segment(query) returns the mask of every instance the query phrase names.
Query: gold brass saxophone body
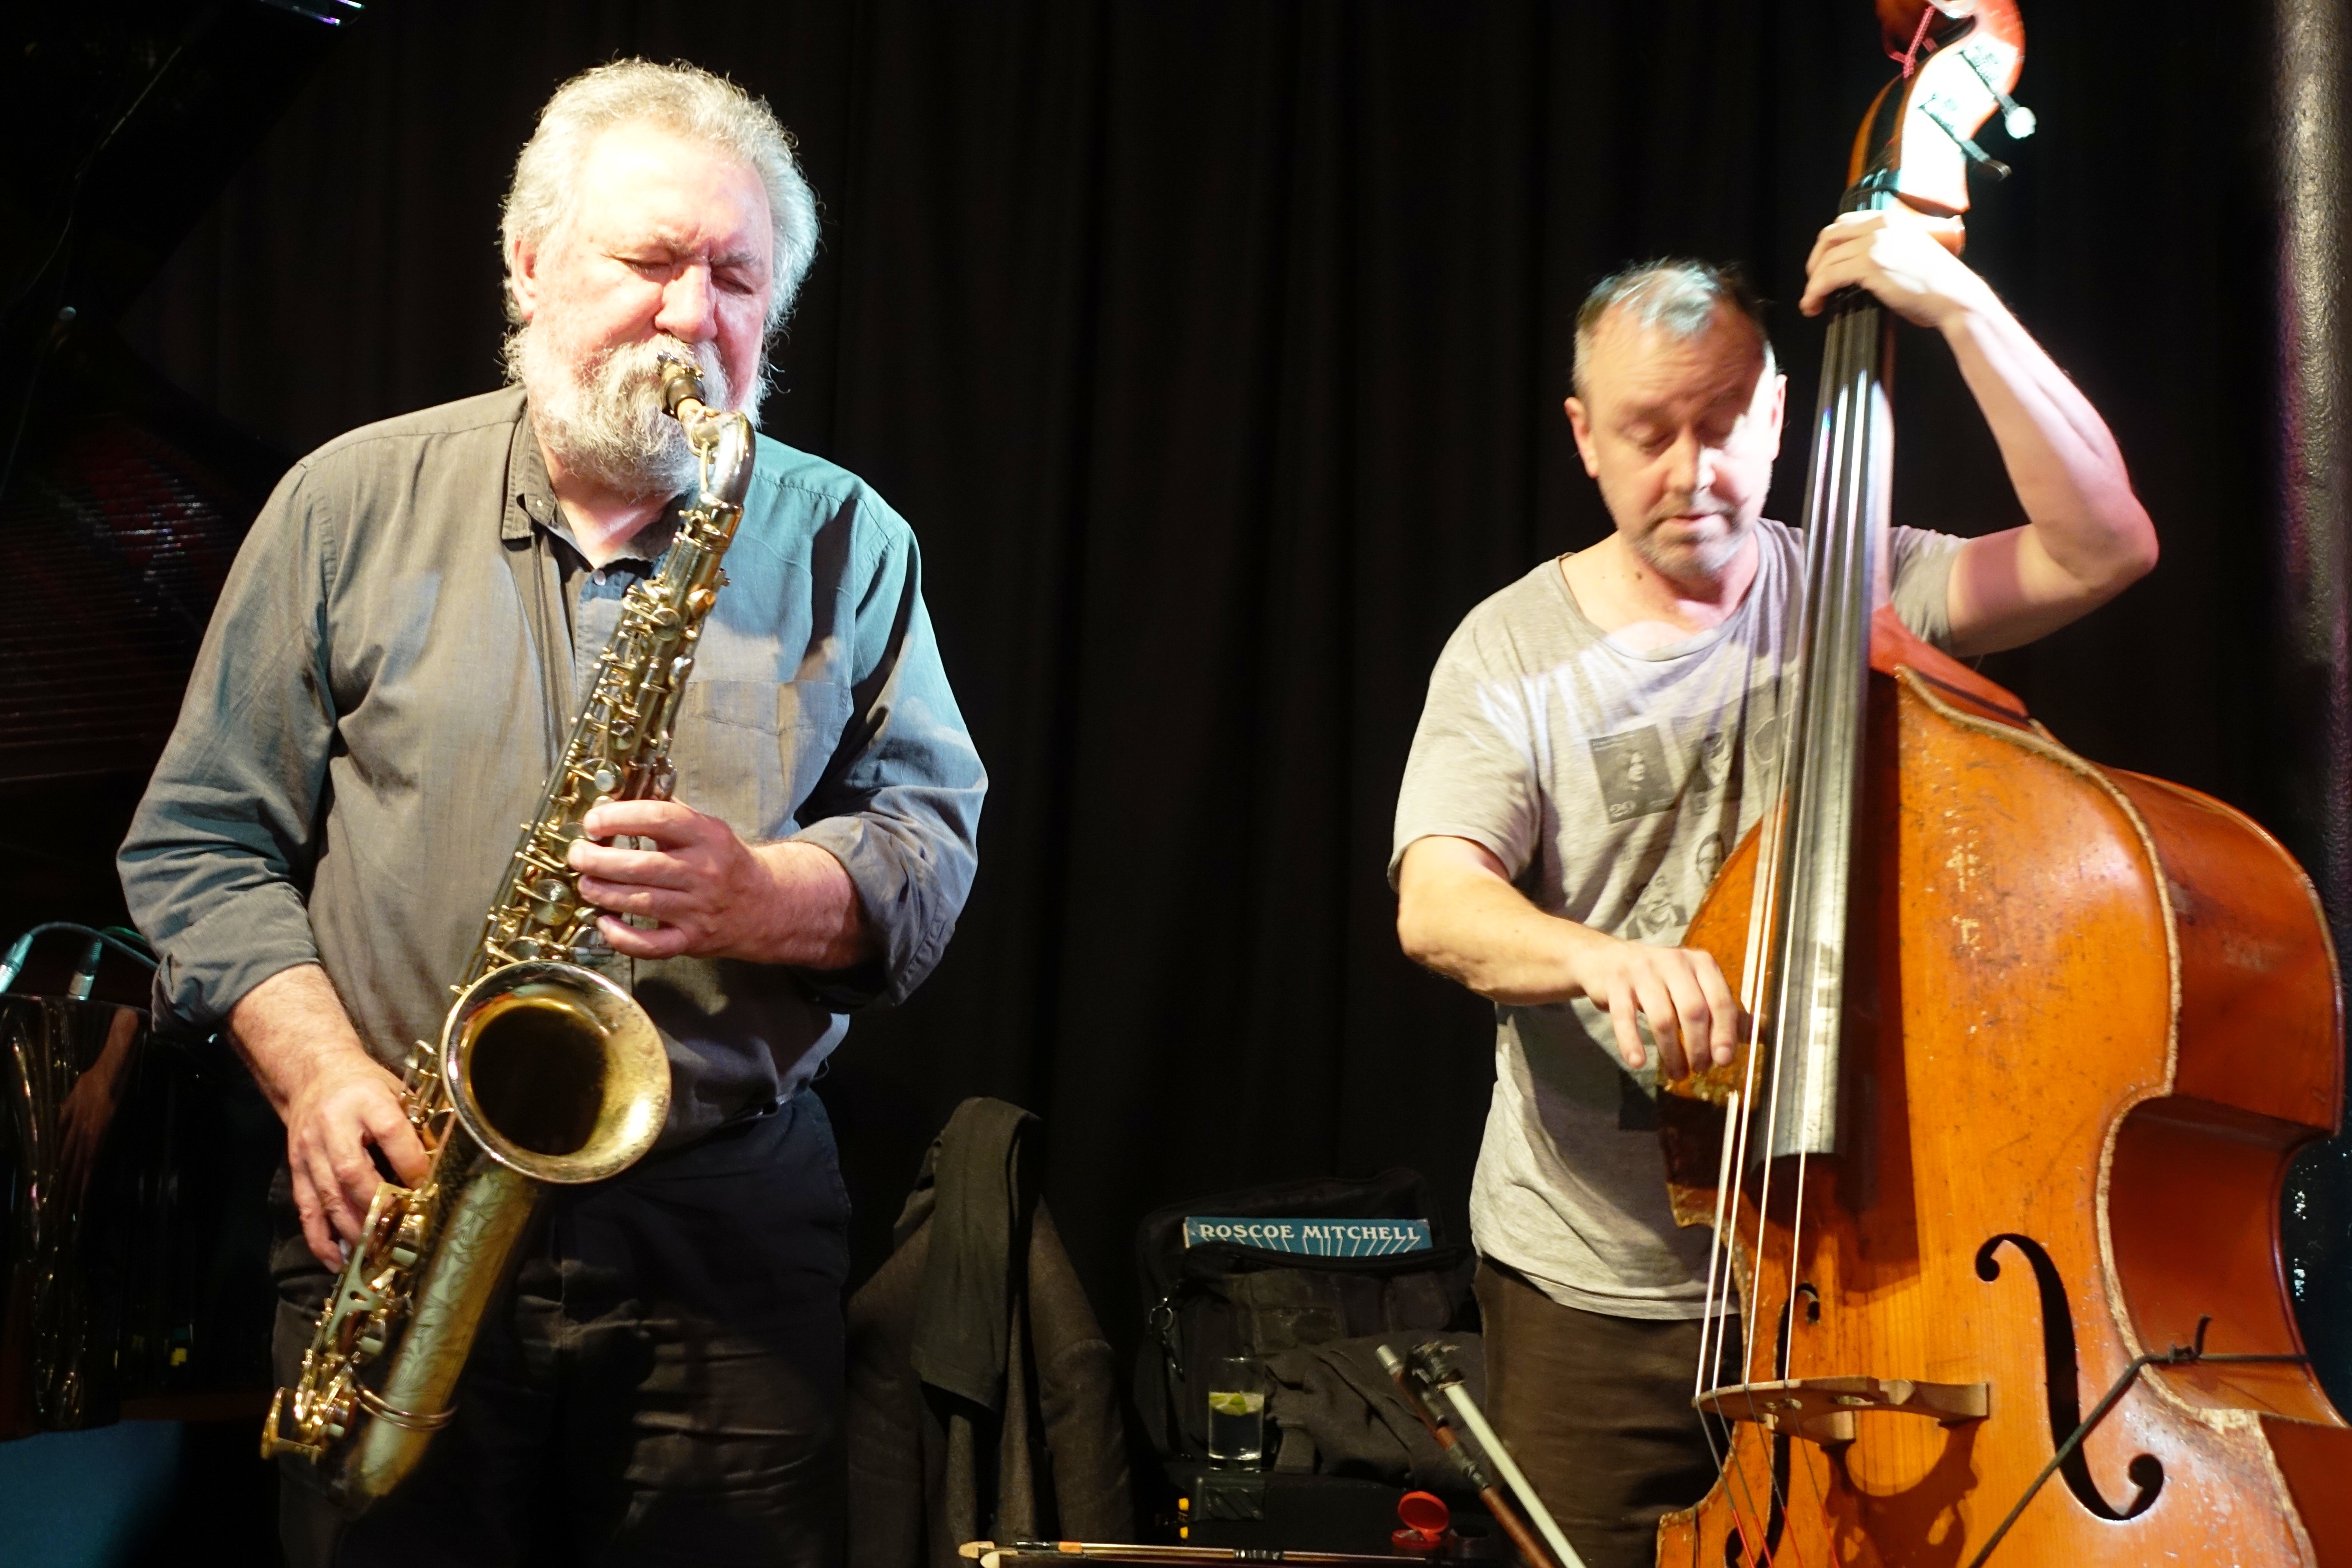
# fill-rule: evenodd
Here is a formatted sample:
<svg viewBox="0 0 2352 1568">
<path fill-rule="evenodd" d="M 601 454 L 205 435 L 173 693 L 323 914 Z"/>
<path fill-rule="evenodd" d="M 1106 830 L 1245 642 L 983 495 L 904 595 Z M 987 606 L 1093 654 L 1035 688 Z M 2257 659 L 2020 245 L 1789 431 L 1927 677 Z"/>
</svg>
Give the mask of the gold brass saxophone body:
<svg viewBox="0 0 2352 1568">
<path fill-rule="evenodd" d="M 682 424 L 700 462 L 700 489 L 654 577 L 632 587 L 534 820 L 525 826 L 436 1046 L 417 1043 L 404 1087 L 406 1111 L 431 1159 L 418 1186 L 381 1185 L 305 1354 L 298 1383 L 276 1392 L 261 1438 L 261 1455 L 301 1454 L 319 1467 L 330 1496 L 353 1514 L 386 1495 L 416 1466 L 433 1435 L 452 1417 L 454 1392 L 484 1312 L 501 1287 L 541 1184 L 600 1181 L 630 1166 L 654 1144 L 667 1119 L 670 1068 L 657 1028 L 633 997 L 579 961 L 595 952 L 597 909 L 583 899 L 566 857 L 588 811 L 604 801 L 669 796 L 671 731 L 703 624 L 725 579 L 720 562 L 740 522 L 755 457 L 749 419 L 707 407 L 694 366 L 664 358 L 663 406 Z"/>
</svg>

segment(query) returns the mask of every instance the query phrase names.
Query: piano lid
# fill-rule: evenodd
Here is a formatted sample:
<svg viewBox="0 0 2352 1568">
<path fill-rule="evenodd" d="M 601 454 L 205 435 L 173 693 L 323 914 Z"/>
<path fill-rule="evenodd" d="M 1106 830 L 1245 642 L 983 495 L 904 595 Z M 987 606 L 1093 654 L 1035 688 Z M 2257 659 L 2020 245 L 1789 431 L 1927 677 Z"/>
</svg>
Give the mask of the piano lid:
<svg viewBox="0 0 2352 1568">
<path fill-rule="evenodd" d="M 0 163 L 0 786 L 148 770 L 168 734 L 201 635 L 237 543 L 286 459 L 173 387 L 121 342 L 112 323 L 165 261 L 323 60 L 338 32 L 321 22 L 358 15 L 344 0 L 102 3 L 49 7 L 19 26 L 0 60 L 0 130 L 13 153 Z"/>
</svg>

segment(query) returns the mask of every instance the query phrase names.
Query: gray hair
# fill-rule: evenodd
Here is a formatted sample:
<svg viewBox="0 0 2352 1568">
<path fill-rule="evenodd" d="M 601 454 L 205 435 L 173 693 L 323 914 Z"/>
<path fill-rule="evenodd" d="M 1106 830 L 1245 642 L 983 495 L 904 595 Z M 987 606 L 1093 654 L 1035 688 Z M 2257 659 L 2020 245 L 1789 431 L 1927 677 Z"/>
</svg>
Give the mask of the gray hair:
<svg viewBox="0 0 2352 1568">
<path fill-rule="evenodd" d="M 501 254 L 509 254 L 516 240 L 541 244 L 570 217 L 578 199 L 578 174 L 591 146 L 602 132 L 622 124 L 647 124 L 717 148 L 756 170 L 766 191 L 773 225 L 772 288 L 766 325 L 772 334 L 782 322 L 814 256 L 818 236 L 815 198 L 798 167 L 792 139 L 766 103 L 725 79 L 696 67 L 629 58 L 589 69 L 562 83 L 542 109 L 535 132 L 521 150 L 501 212 Z M 509 286 L 508 306 L 510 318 L 515 308 Z"/>
<path fill-rule="evenodd" d="M 1576 314 L 1571 384 L 1579 396 L 1586 391 L 1586 367 L 1601 322 L 1611 310 L 1623 309 L 1643 325 L 1658 327 L 1685 339 L 1699 336 L 1712 325 L 1719 310 L 1729 307 L 1750 323 L 1762 351 L 1766 375 L 1773 373 L 1777 361 L 1764 321 L 1764 302 L 1736 264 L 1718 265 L 1685 258 L 1665 258 L 1631 266 L 1599 281 L 1587 295 Z"/>
</svg>

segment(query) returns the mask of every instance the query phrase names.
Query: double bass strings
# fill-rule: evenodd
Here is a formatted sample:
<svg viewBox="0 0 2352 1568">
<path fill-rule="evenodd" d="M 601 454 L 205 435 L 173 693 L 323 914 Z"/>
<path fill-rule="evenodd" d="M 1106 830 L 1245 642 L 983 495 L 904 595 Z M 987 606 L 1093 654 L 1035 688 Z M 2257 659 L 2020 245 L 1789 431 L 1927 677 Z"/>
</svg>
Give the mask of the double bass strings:
<svg viewBox="0 0 2352 1568">
<path fill-rule="evenodd" d="M 1738 1279 L 1737 1218 L 1746 1183 L 1757 1078 L 1762 1049 L 1765 990 L 1782 967 L 1767 962 L 1778 926 L 1786 845 L 1789 789 L 1801 754 L 1810 594 L 1798 596 L 1789 639 L 1799 651 L 1793 668 L 1780 672 L 1775 682 L 1787 692 L 1781 726 L 1783 742 L 1777 774 L 1768 788 L 1742 965 L 1741 1003 L 1748 1020 L 1742 1084 L 1727 1100 L 1698 1363 L 1695 1373 L 1694 1401 L 1705 1394 L 1711 1377 L 1719 1377 Z M 1718 1470 L 1727 1474 L 1748 1512 L 1756 1513 L 1754 1495 L 1738 1464 L 1736 1435 L 1727 1427 L 1724 1448 L 1718 1448 L 1714 1428 L 1702 1414 L 1701 1426 Z M 1801 571 L 1808 584 L 1819 578 L 1823 531 L 1808 529 Z M 1753 1257 L 1761 1264 L 1770 1173 L 1769 1161 L 1759 1199 L 1759 1233 Z M 1758 1335 L 1743 1335 L 1741 1384 L 1753 1384 L 1752 1361 Z M 1787 1503 L 1775 1471 L 1768 1465 L 1765 1479 L 1774 1502 L 1785 1513 Z M 1743 1521 L 1741 1541 L 1751 1563 L 1769 1560 L 1770 1549 L 1749 1544 Z M 1827 442 L 1816 441 L 1811 486 L 1818 489 Z M 1776 1078 L 1767 1119 L 1776 1118 L 1779 1100 Z M 1751 1288 L 1761 1273 L 1751 1269 Z"/>
<path fill-rule="evenodd" d="M 1762 957 L 1778 896 L 1781 844 L 1785 823 L 1784 772 L 1770 784 L 1759 837 L 1758 867 L 1744 950 L 1740 1002 L 1747 1022 L 1742 1083 L 1727 1099 L 1706 1287 L 1703 1298 L 1702 1345 L 1694 1384 L 1694 1400 L 1706 1393 L 1708 1380 L 1720 1371 L 1733 1294 L 1738 1289 L 1735 1224 L 1746 1173 L 1748 1139 L 1761 1040 L 1762 991 L 1769 970 Z M 1706 1428 L 1711 1452 L 1715 1447 L 1712 1428 Z"/>
<path fill-rule="evenodd" d="M 1874 458 L 1866 399 L 1872 344 L 1883 334 L 1882 317 L 1867 307 L 1833 315 L 1827 336 L 1823 384 L 1807 500 L 1806 585 L 1791 636 L 1797 649 L 1778 798 L 1769 830 L 1770 844 L 1758 901 L 1752 905 L 1747 992 L 1751 998 L 1772 997 L 1771 1015 L 1781 1022 L 1806 999 L 1791 996 L 1790 944 L 1806 939 L 1785 905 L 1790 866 L 1799 847 L 1790 818 L 1829 783 L 1820 774 L 1841 761 L 1810 744 L 1812 728 L 1833 718 L 1820 707 L 1822 702 L 1859 701 L 1866 671 Z M 1769 1249 L 1769 1207 L 1784 1084 L 1807 1082 L 1815 1065 L 1776 1063 L 1767 1104 L 1764 1166 L 1759 1184 L 1752 1287 L 1760 1286 Z M 1788 1239 L 1787 1278 L 1777 1341 L 1777 1377 L 1790 1373 L 1798 1304 L 1809 1151 L 1800 1143 Z M 1734 1170 L 1723 1209 L 1733 1215 L 1745 1186 L 1754 1078 L 1766 1028 L 1752 1002 L 1748 1069 Z M 1762 1334 L 1750 1332 L 1743 1348 L 1743 1383 L 1752 1388 Z M 1809 1031 L 1795 1037 L 1785 1027 L 1770 1030 L 1778 1050 L 1807 1050 L 1815 1045 Z M 1776 1469 L 1770 1473 L 1772 1496 L 1785 1512 L 1789 1501 Z M 1775 960 L 1769 977 L 1754 973 L 1759 951 Z M 1759 943 L 1759 913 L 1770 929 L 1769 943 Z M 1751 1287 L 1750 1305 L 1760 1312 L 1764 1305 Z M 1731 1281 L 1725 1279 L 1722 1300 L 1727 1302 Z"/>
<path fill-rule="evenodd" d="M 1720 1369 L 1732 1294 L 1738 1289 L 1736 1246 L 1730 1225 L 1737 1215 L 1737 1200 L 1744 1180 L 1748 1126 L 1748 1109 L 1752 1104 L 1760 1038 L 1760 994 L 1767 969 L 1760 957 L 1777 893 L 1780 842 L 1785 815 L 1780 808 L 1780 778 L 1771 781 L 1759 837 L 1758 871 L 1753 886 L 1741 976 L 1740 1004 L 1747 1022 L 1742 1084 L 1727 1099 L 1706 1284 L 1703 1298 L 1702 1341 L 1694 1385 L 1694 1401 L 1706 1393 L 1708 1379 Z M 1714 1433 L 1703 1424 L 1713 1453 Z"/>
<path fill-rule="evenodd" d="M 1790 819 L 1830 781 L 1820 775 L 1841 762 L 1809 743 L 1811 728 L 1832 719 L 1819 704 L 1859 698 L 1864 681 L 1873 566 L 1874 450 L 1868 400 L 1872 344 L 1883 335 L 1882 317 L 1867 307 L 1839 311 L 1828 325 L 1822 389 L 1806 500 L 1805 593 L 1799 597 L 1789 638 L 1798 652 L 1781 683 L 1788 693 L 1780 769 L 1762 826 L 1741 980 L 1748 1053 L 1741 1086 L 1727 1098 L 1695 1400 L 1721 1366 L 1733 1293 L 1739 1289 L 1737 1220 L 1746 1189 L 1766 1016 L 1782 1019 L 1802 1000 L 1790 995 L 1790 944 L 1805 939 L 1785 907 L 1797 837 Z M 1783 1085 L 1814 1077 L 1814 1063 L 1776 1064 L 1766 1104 L 1766 1148 L 1757 1192 L 1757 1225 L 1748 1296 L 1752 1309 L 1770 1247 L 1769 1214 Z M 1785 1375 L 1792 1358 L 1810 1152 L 1800 1144 L 1788 1237 L 1788 1278 L 1775 1342 L 1776 1375 Z M 1754 1385 L 1762 1335 L 1749 1331 L 1742 1347 L 1741 1384 Z M 1769 1030 L 1780 1050 L 1808 1048 L 1811 1035 Z M 1713 1428 L 1702 1426 L 1719 1468 L 1727 1464 Z M 1787 1502 L 1778 1473 L 1770 1473 L 1772 1499 L 1785 1510 Z M 1733 1481 L 1745 1495 L 1749 1489 L 1734 1466 Z"/>
<path fill-rule="evenodd" d="M 1708 1275 L 1703 1299 L 1702 1340 L 1694 1384 L 1694 1402 L 1706 1394 L 1709 1370 L 1720 1356 L 1721 1342 L 1717 1308 L 1718 1299 L 1727 1303 L 1730 1289 L 1727 1284 L 1718 1298 L 1718 1279 L 1725 1250 L 1722 1239 L 1728 1194 L 1732 1185 L 1736 1144 L 1743 1141 L 1738 1136 L 1743 1099 L 1741 1090 L 1733 1090 L 1728 1097 L 1720 1155 L 1713 1237 L 1709 1251 Z M 1715 1446 L 1711 1429 L 1707 1428 L 1710 1449 Z"/>
<path fill-rule="evenodd" d="M 1758 867 L 1743 955 L 1741 1001 L 1748 1021 L 1742 1086 L 1728 1098 L 1698 1362 L 1695 1375 L 1694 1400 L 1705 1394 L 1710 1378 L 1719 1377 L 1738 1277 L 1737 1216 L 1745 1190 L 1768 983 L 1776 979 L 1779 966 L 1767 962 L 1778 920 L 1786 838 L 1788 794 L 1796 759 L 1801 752 L 1803 677 L 1810 595 L 1799 595 L 1789 637 L 1799 651 L 1794 669 L 1780 672 L 1778 682 L 1788 693 L 1781 725 L 1783 742 L 1777 775 L 1770 783 L 1759 845 Z M 1751 1490 L 1736 1465 L 1737 1440 L 1729 1429 L 1724 1436 L 1728 1453 L 1717 1449 L 1715 1431 L 1703 1415 L 1701 1425 L 1717 1466 L 1727 1470 L 1751 1512 L 1755 1511 Z M 1818 576 L 1822 531 L 1809 529 L 1801 570 L 1808 584 Z M 1750 1256 L 1760 1262 L 1763 1252 L 1763 1215 L 1769 1200 L 1769 1163 L 1759 1199 L 1759 1243 Z M 1741 1384 L 1751 1384 L 1756 1335 L 1743 1335 Z M 1767 1480 L 1775 1501 L 1786 1510 L 1777 1478 L 1768 1466 Z M 1808 478 L 1817 486 L 1822 443 L 1816 442 L 1816 470 Z M 1777 1081 L 1767 1114 L 1778 1113 Z"/>
<path fill-rule="evenodd" d="M 1790 791 L 1803 751 L 1803 713 L 1811 595 L 1800 595 L 1788 638 L 1799 651 L 1793 668 L 1781 678 L 1789 692 L 1782 719 L 1780 764 L 1759 844 L 1758 885 L 1753 896 L 1743 976 L 1743 1005 L 1748 1013 L 1748 1050 L 1741 1097 L 1746 1114 L 1736 1128 L 1738 1143 L 1727 1213 L 1735 1222 L 1748 1172 L 1748 1135 L 1753 1118 L 1755 1082 L 1762 1049 L 1768 986 L 1777 986 L 1785 966 L 1769 961 L 1781 924 L 1780 900 Z M 1801 570 L 1808 584 L 1816 579 L 1821 569 L 1822 530 L 1808 529 Z M 1769 1166 L 1768 1162 L 1759 1199 L 1759 1223 L 1756 1258 L 1760 1258 L 1763 1241 L 1761 1213 L 1769 1195 Z M 1809 492 L 1819 486 L 1827 444 L 1817 440 L 1814 470 L 1809 477 Z M 1752 1381 L 1753 1335 L 1743 1348 L 1742 1382 Z M 1724 1276 L 1721 1299 L 1727 1306 L 1737 1283 L 1735 1267 Z M 1777 1112 L 1779 1100 L 1777 1075 L 1768 1100 L 1768 1123 Z M 1719 1203 L 1717 1236 L 1726 1237 L 1727 1205 Z M 1718 1243 L 1736 1248 L 1736 1239 Z"/>
<path fill-rule="evenodd" d="M 1824 694 L 1813 678 L 1818 671 L 1826 680 L 1840 672 L 1837 656 L 1851 643 L 1850 540 L 1836 522 L 1854 512 L 1852 460 L 1856 445 L 1844 386 L 1852 372 L 1851 312 L 1833 317 L 1826 335 L 1824 390 L 1830 397 L 1815 447 L 1824 453 L 1818 473 L 1830 483 L 1809 498 L 1807 605 L 1822 605 L 1827 613 L 1806 618 L 1800 693 L 1805 721 L 1791 738 L 1798 748 L 1791 763 L 1806 801 L 1823 782 L 1814 773 L 1820 759 L 1809 741 L 1817 700 Z M 1789 1237 L 1788 1292 L 1781 1312 L 1777 1376 L 1787 1377 L 1792 1358 L 1809 1152 L 1800 1144 Z M 1782 976 L 1791 974 L 1791 949 L 1804 936 L 1783 921 L 1780 952 Z M 1811 999 L 1790 996 L 1783 984 L 1776 1012 L 1782 1019 Z M 1782 1048 L 1811 1051 L 1818 1046 L 1809 1030 L 1797 1041 L 1781 1029 Z M 1793 1076 L 1777 1061 L 1773 1082 L 1775 1113 L 1782 1100 L 1782 1087 Z M 1776 1137 L 1768 1143 L 1767 1160 L 1779 1146 Z M 1759 1254 L 1765 1222 L 1759 1215 Z"/>
<path fill-rule="evenodd" d="M 1749 1071 L 1755 1072 L 1767 1013 L 1778 1020 L 1787 1010 L 1789 918 L 1782 892 L 1795 847 L 1789 820 L 1801 797 L 1811 752 L 1807 744 L 1817 627 L 1812 610 L 1830 545 L 1826 530 L 1818 525 L 1821 495 L 1832 478 L 1833 453 L 1840 443 L 1832 399 L 1820 413 L 1806 504 L 1808 521 L 1802 567 L 1806 586 L 1788 637 L 1799 652 L 1783 731 L 1772 871 L 1773 893 L 1767 952 L 1770 969 L 1759 988 L 1760 999 L 1771 997 L 1770 1005 L 1758 1008 L 1750 1032 Z M 1750 1305 L 1760 1313 L 1764 1304 L 1754 1298 L 1768 1254 L 1769 1215 L 1784 1075 L 1776 1060 L 1767 1096 L 1765 1148 L 1756 1205 L 1756 1239 L 1752 1253 Z M 1756 1383 L 1755 1360 L 1761 1336 L 1750 1331 L 1743 1343 L 1741 1383 L 1749 1386 Z M 1789 1047 L 1786 1029 L 1770 1030 L 1776 1053 Z M 1741 1178 L 1744 1186 L 1746 1156 L 1743 1149 Z M 1833 321 L 1831 353 L 1835 352 Z"/>
<path fill-rule="evenodd" d="M 1810 584 L 1809 598 L 1825 607 L 1806 650 L 1805 697 L 1810 712 L 1825 723 L 1834 719 L 1823 703 L 1847 703 L 1855 716 L 1852 744 L 1859 747 L 1866 700 L 1871 614 L 1874 610 L 1884 503 L 1880 443 L 1873 437 L 1887 428 L 1876 405 L 1876 360 L 1884 350 L 1885 321 L 1874 304 L 1858 303 L 1833 317 L 1824 353 L 1835 396 L 1832 475 L 1836 487 L 1823 509 L 1807 521 L 1822 531 L 1822 577 Z M 1791 1376 L 1799 1296 L 1808 1288 L 1801 1277 L 1807 1187 L 1812 1139 L 1798 1147 L 1788 1246 L 1788 1289 L 1782 1314 L 1778 1376 Z M 1810 847 L 1838 861 L 1836 902 L 1842 935 L 1850 898 L 1849 878 L 1842 873 L 1851 856 L 1854 819 L 1851 806 L 1840 824 L 1843 839 Z M 1853 804 L 1860 800 L 1854 754 L 1828 756 L 1807 745 L 1803 787 L 1809 791 L 1829 786 L 1822 771 L 1843 765 Z M 1796 1077 L 1811 1099 L 1823 1069 L 1820 1060 L 1808 1060 Z M 1815 1058 L 1832 1047 L 1809 1032 L 1802 1047 Z M 1837 982 L 1842 1004 L 1843 985 L 1842 957 Z M 1790 1002 L 1784 987 L 1780 1005 L 1784 1015 Z M 1815 1502 L 1827 1507 L 1815 1484 Z"/>
<path fill-rule="evenodd" d="M 1707 1380 L 1720 1368 L 1732 1293 L 1738 1289 L 1736 1243 L 1731 1226 L 1737 1216 L 1738 1197 L 1744 1186 L 1748 1131 L 1761 1036 L 1761 993 L 1768 969 L 1761 957 L 1778 894 L 1781 841 L 1785 818 L 1781 789 L 1785 770 L 1767 792 L 1771 803 L 1764 811 L 1742 968 L 1740 1003 L 1747 1020 L 1742 1084 L 1727 1098 L 1706 1286 L 1703 1298 L 1702 1344 L 1694 1384 L 1694 1400 L 1706 1393 Z M 1715 1443 L 1711 1427 L 1707 1431 L 1711 1452 Z"/>
<path fill-rule="evenodd" d="M 1824 481 L 1809 499 L 1808 604 L 1821 607 L 1806 626 L 1801 694 L 1805 718 L 1796 735 L 1795 779 L 1810 819 L 1830 802 L 1835 769 L 1852 770 L 1851 757 L 1822 752 L 1811 730 L 1837 719 L 1825 704 L 1858 702 L 1866 667 L 1873 462 L 1867 389 L 1870 369 L 1865 347 L 1882 321 L 1875 310 L 1865 307 L 1841 311 L 1832 319 L 1825 345 L 1824 408 L 1822 413 L 1816 479 Z M 1802 1084 L 1809 1101 L 1829 1043 L 1814 1032 L 1817 993 L 1792 996 L 1788 980 L 1801 971 L 1793 962 L 1795 943 L 1820 937 L 1812 922 L 1801 930 L 1784 918 L 1779 936 L 1782 976 L 1776 1012 L 1783 1024 L 1801 1016 L 1807 1027 L 1794 1039 L 1786 1026 L 1776 1032 L 1783 1052 L 1802 1052 L 1807 1060 L 1777 1062 L 1774 1081 L 1776 1112 L 1786 1083 Z M 1777 1374 L 1786 1377 L 1792 1358 L 1811 1139 L 1799 1140 L 1788 1246 L 1788 1293 L 1782 1310 Z M 1830 843 L 1806 847 L 1830 858 L 1840 916 L 1845 908 L 1846 877 L 1834 874 L 1850 852 L 1846 844 Z"/>
</svg>

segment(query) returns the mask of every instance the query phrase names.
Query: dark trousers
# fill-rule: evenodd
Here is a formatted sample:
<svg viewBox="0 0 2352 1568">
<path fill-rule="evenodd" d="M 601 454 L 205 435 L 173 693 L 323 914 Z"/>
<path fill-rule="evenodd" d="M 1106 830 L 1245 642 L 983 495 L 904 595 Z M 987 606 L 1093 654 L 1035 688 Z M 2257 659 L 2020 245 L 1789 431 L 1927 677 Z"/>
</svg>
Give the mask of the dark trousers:
<svg viewBox="0 0 2352 1568">
<path fill-rule="evenodd" d="M 764 1117 L 730 1127 L 688 1149 L 656 1153 L 609 1183 L 546 1191 L 510 1289 L 488 1313 L 457 1392 L 457 1415 L 404 1486 L 357 1521 L 343 1521 L 314 1487 L 306 1460 L 281 1460 L 281 1531 L 292 1568 L 436 1564 L 837 1564 L 843 1490 L 836 1428 L 842 1396 L 847 1203 L 827 1118 L 814 1094 L 803 1091 Z M 301 1242 L 282 1172 L 277 1372 L 290 1384 L 331 1280 Z"/>
<path fill-rule="evenodd" d="M 1700 1348 L 1701 1323 L 1687 1320 L 1647 1321 L 1604 1316 L 1560 1305 L 1514 1272 L 1482 1261 L 1475 1286 L 1481 1310 L 1489 1419 L 1588 1568 L 1654 1568 L 1659 1518 L 1695 1502 L 1710 1488 L 1717 1470 L 1691 1401 Z"/>
</svg>

